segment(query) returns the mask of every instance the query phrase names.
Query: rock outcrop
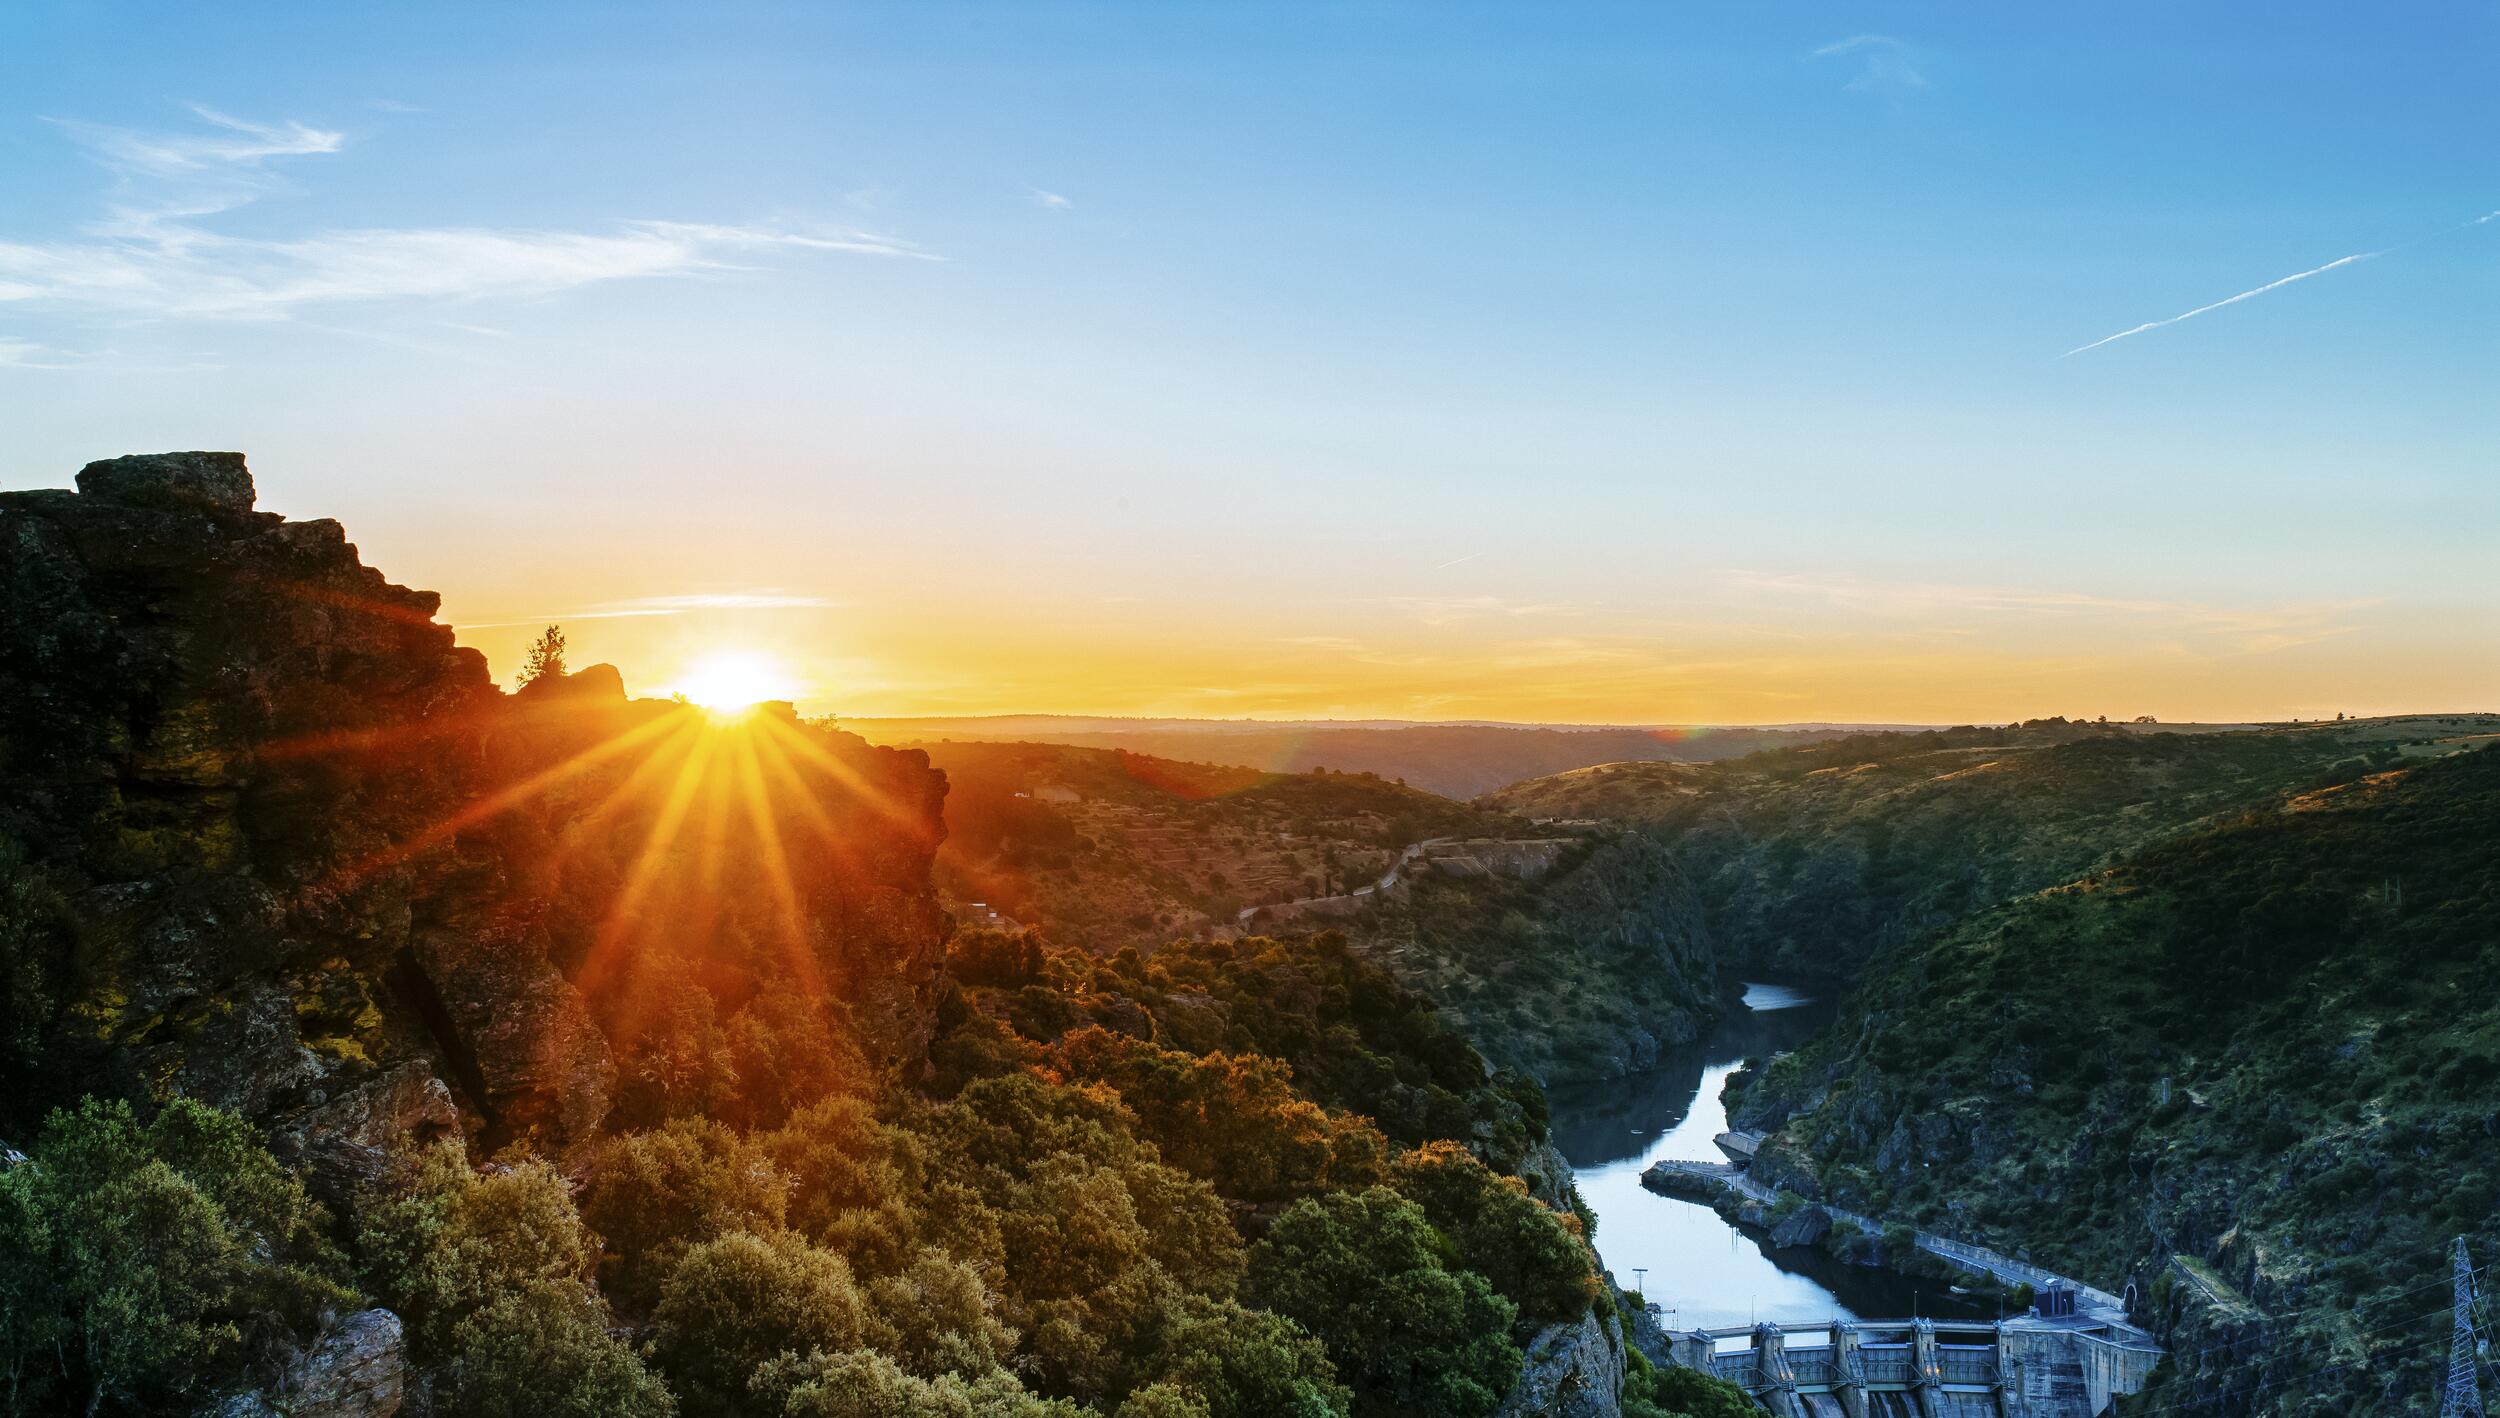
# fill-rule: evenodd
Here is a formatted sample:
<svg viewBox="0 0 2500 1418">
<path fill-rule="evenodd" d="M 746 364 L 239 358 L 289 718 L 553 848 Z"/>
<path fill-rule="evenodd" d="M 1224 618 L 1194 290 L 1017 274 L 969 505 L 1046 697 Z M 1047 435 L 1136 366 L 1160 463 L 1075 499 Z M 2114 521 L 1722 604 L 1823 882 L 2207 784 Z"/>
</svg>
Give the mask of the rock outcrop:
<svg viewBox="0 0 2500 1418">
<path fill-rule="evenodd" d="M 1552 1325 L 1540 1330 L 1526 1345 L 1522 1375 L 1497 1412 L 1497 1418 L 1619 1418 L 1626 1359 L 1621 1335 L 1613 1323 L 1592 1309 L 1577 1322 Z"/>
<path fill-rule="evenodd" d="M 288 1418 L 390 1418 L 399 1412 L 406 1375 L 406 1359 L 401 1320 L 387 1309 L 368 1309 L 344 1318 L 291 1365 L 279 1393 Z"/>
<path fill-rule="evenodd" d="M 1797 1210 L 1775 1223 L 1770 1230 L 1770 1243 L 1777 1248 L 1819 1246 L 1834 1227 L 1830 1212 L 1819 1206 L 1808 1205 Z"/>
<path fill-rule="evenodd" d="M 435 615 L 439 600 L 365 567 L 340 525 L 260 512 L 240 454 L 196 452 L 109 459 L 79 473 L 77 491 L 0 492 L 0 970 L 0 1072 L 20 1083 L 0 1105 L 0 1132 L 24 1134 L 43 1108 L 95 1091 L 146 1101 L 181 1093 L 246 1113 L 335 1201 L 349 1196 L 394 1146 L 464 1129 L 563 1148 L 680 1061 L 652 1057 L 694 1036 L 768 1040 L 770 1057 L 823 1070 L 922 1060 L 945 918 L 928 881 L 945 784 L 924 758 L 782 716 L 733 736 L 681 704 L 628 700 L 615 670 L 600 666 L 508 696 Z M 732 899 L 705 887 L 702 862 L 733 854 L 780 868 L 771 901 Z M 725 1028 L 746 1008 L 770 1027 Z M 719 1021 L 677 1026 L 696 1005 Z"/>
<path fill-rule="evenodd" d="M 294 1116 L 270 1138 L 278 1159 L 300 1169 L 311 1192 L 334 1207 L 350 1204 L 360 1190 L 383 1181 L 391 1158 L 461 1132 L 461 1117 L 447 1086 L 424 1060 L 409 1060 L 393 1066 L 356 1086 Z"/>
<path fill-rule="evenodd" d="M 377 1308 L 357 1312 L 329 1327 L 313 1344 L 292 1356 L 279 1380 L 267 1391 L 252 1391 L 225 1397 L 202 1411 L 201 1418 L 393 1418 L 401 1412 L 409 1375 L 402 1322 L 392 1311 Z"/>
</svg>

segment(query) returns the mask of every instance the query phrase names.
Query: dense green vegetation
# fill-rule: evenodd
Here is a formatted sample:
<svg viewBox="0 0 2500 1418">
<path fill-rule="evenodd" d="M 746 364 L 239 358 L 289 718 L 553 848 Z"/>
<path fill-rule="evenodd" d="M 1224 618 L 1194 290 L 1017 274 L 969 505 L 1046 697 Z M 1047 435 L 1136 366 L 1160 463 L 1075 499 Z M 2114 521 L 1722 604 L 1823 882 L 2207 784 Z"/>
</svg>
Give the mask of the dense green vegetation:
<svg viewBox="0 0 2500 1418">
<path fill-rule="evenodd" d="M 438 1411 L 502 1415 L 1200 1415 L 1489 1414 L 1519 1374 L 1522 1342 L 1545 1326 L 1612 1312 L 1577 1217 L 1508 1173 L 1544 1137 L 1540 1092 L 1487 1074 L 1471 1047 L 1337 938 L 1207 944 L 1099 958 L 1024 934 L 970 931 L 952 942 L 930 1087 L 832 1088 L 769 1125 L 735 1126 L 694 1109 L 599 1135 L 567 1157 L 474 1159 L 457 1140 L 406 1155 L 335 1224 L 234 1117 L 178 1099 L 144 1125 L 118 1102 L 56 1114 L 24 1162 L 0 1172 L 0 1340 L 9 1411 L 153 1412 L 193 1405 L 238 1382 L 331 1312 L 369 1299 L 397 1311 Z"/>
<path fill-rule="evenodd" d="M 1846 979 L 1887 946 L 1910 942 L 2005 899 L 2056 884 L 2188 828 L 2279 801 L 2288 793 L 2404 756 L 2408 745 L 2457 731 L 2437 720 L 2219 733 L 2156 732 L 2135 727 L 2048 720 L 2007 727 L 1860 735 L 1718 763 L 1611 765 L 1518 785 L 1486 800 L 1496 807 L 1532 817 L 1594 817 L 1631 825 L 1673 848 L 1692 907 L 1701 914 L 1722 965 L 1794 978 Z"/>
<path fill-rule="evenodd" d="M 348 1294 L 344 1261 L 327 1236 L 326 1219 L 298 1182 L 273 1163 L 248 1124 L 179 1098 L 142 1125 L 124 1103 L 94 1101 L 53 1115 L 30 1151 L 31 1161 L 0 1169 L 0 1398 L 14 1414 L 74 1408 L 159 1412 L 205 1396 L 214 1375 L 238 1373 Z"/>
<path fill-rule="evenodd" d="M 1573 848 L 1553 874 L 1535 882 L 1498 877 L 1454 881 L 1418 874 L 1410 891 L 1358 922 L 1364 948 L 1395 969 L 1405 984 L 1430 996 L 1497 1063 L 1553 1084 L 1603 1080 L 1648 1066 L 1666 1049 L 1693 1040 L 1719 1007 L 1716 968 L 1704 928 L 1690 909 L 1678 861 L 1657 843 L 1636 836 Z"/>
<path fill-rule="evenodd" d="M 919 745 L 949 777 L 948 835 L 937 862 L 940 883 L 963 901 L 979 900 L 1015 919 L 1105 947 L 1142 945 L 1233 926 L 1242 907 L 1344 891 L 1375 878 L 1407 844 L 1433 837 L 1506 834 L 1519 826 L 1504 816 L 1365 773 L 1276 773 L 1116 751 L 1031 743 L 941 743 Z"/>
<path fill-rule="evenodd" d="M 954 892 L 1069 939 L 1152 948 L 1178 936 L 1230 934 L 1244 905 L 1350 891 L 1378 880 L 1407 846 L 1430 839 L 1522 839 L 1548 835 L 1515 816 L 1477 804 L 1456 803 L 1363 773 L 1277 774 L 1042 744 L 951 743 L 927 746 L 950 776 L 949 839 L 939 857 L 940 876 Z M 1498 873 L 1454 879 L 1420 863 L 1403 870 L 1400 885 L 1341 915 L 1289 920 L 1288 927 L 1335 922 L 1365 954 L 1444 1009 L 1493 1062 L 1550 1083 L 1608 1078 L 1653 1063 L 1661 1049 L 1692 1040 L 1716 1008 L 1713 963 L 1674 859 L 1653 843 L 1638 838 L 1568 847 L 1553 870 L 1532 881 Z"/>
<path fill-rule="evenodd" d="M 2500 1245 L 2500 996 L 2500 752 L 2478 751 L 2325 783 L 2281 805 L 2149 848 L 2112 868 L 1974 915 L 1930 941 L 1881 957 L 1835 1028 L 1814 1045 L 1742 1079 L 1732 1099 L 1741 1121 L 1781 1128 L 1772 1150 L 1795 1167 L 1794 1181 L 1855 1209 L 1924 1221 L 2113 1285 L 2140 1264 L 2179 1365 L 2151 1404 L 2226 1396 L 2244 1411 L 2314 1416 L 2425 1411 L 2445 1333 L 2444 1248 L 2459 1233 L 2484 1257 Z"/>
</svg>

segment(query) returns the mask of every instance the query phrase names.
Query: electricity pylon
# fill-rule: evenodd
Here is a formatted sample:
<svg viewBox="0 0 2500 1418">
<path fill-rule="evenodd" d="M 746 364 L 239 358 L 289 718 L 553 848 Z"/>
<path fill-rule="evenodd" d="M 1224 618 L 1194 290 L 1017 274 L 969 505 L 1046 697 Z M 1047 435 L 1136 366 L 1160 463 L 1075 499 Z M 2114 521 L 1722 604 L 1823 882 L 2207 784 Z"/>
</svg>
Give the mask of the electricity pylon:
<svg viewBox="0 0 2500 1418">
<path fill-rule="evenodd" d="M 2455 1239 L 2453 1254 L 2454 1322 L 2447 1374 L 2439 1418 L 2487 1418 L 2477 1381 L 2479 1353 L 2472 1306 L 2474 1301 L 2473 1277 L 2463 1236 Z"/>
</svg>

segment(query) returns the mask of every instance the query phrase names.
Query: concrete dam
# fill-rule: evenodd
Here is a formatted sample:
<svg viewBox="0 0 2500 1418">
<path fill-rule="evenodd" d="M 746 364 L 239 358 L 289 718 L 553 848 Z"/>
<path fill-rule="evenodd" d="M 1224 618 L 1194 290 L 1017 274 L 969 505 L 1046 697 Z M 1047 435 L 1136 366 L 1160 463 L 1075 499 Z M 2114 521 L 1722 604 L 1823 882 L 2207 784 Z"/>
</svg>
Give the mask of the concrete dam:
<svg viewBox="0 0 2500 1418">
<path fill-rule="evenodd" d="M 1924 1231 L 1910 1232 L 1917 1249 L 1981 1276 L 2035 1287 L 2048 1302 L 2029 1315 L 1990 1322 L 1918 1318 L 1690 1331 L 1665 1335 L 1668 1362 L 1713 1373 L 1742 1387 L 1778 1418 L 2095 1418 L 2109 1411 L 2113 1396 L 2139 1392 L 2163 1354 L 2151 1335 L 2129 1323 L 2130 1300 L 1995 1251 Z M 1733 1163 L 1662 1160 L 1643 1173 L 1643 1186 L 1669 1194 L 1724 1199 L 1761 1224 L 1782 1195 L 1749 1174 L 1760 1136 L 1730 1131 L 1713 1139 Z M 1881 1222 L 1823 1203 L 1809 1205 L 1868 1234 L 1884 1234 Z"/>
<path fill-rule="evenodd" d="M 1741 1386 L 1777 1418 L 2092 1418 L 2109 1410 L 2112 1395 L 2137 1392 L 2162 1354 L 2140 1331 L 2088 1317 L 2046 1318 L 2034 1315 L 1989 1323 L 1919 1320 L 1841 1322 L 1829 1325 L 1697 1330 L 1666 1335 L 1671 1362 L 1709 1372 Z"/>
</svg>

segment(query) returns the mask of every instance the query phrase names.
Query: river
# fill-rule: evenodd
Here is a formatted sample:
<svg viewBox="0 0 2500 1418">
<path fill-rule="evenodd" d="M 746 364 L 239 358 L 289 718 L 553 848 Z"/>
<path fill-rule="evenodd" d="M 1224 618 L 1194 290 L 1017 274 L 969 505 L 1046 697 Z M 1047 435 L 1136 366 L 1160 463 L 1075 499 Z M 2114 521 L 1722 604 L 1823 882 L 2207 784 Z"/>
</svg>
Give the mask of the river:
<svg viewBox="0 0 2500 1418">
<path fill-rule="evenodd" d="M 1649 1192 L 1640 1185 L 1641 1171 L 1662 1157 L 1727 1161 L 1711 1139 L 1728 1125 L 1720 1095 L 1726 1078 L 1747 1059 L 1796 1047 L 1833 1018 L 1835 1004 L 1786 986 L 1747 982 L 1742 1003 L 1697 1046 L 1677 1052 L 1655 1069 L 1599 1086 L 1555 1092 L 1551 1097 L 1554 1142 L 1571 1165 L 1582 1196 L 1599 1218 L 1596 1247 L 1619 1282 L 1658 1304 L 1670 1329 L 1716 1328 L 1770 1321 L 1791 1325 L 1854 1318 L 1942 1317 L 1995 1318 L 1997 1310 L 1943 1292 L 1933 1281 L 1914 1281 L 1876 1268 L 1840 1264 L 1815 1248 L 1772 1248 L 1766 1237 L 1730 1226 L 1708 1207 Z"/>
</svg>

